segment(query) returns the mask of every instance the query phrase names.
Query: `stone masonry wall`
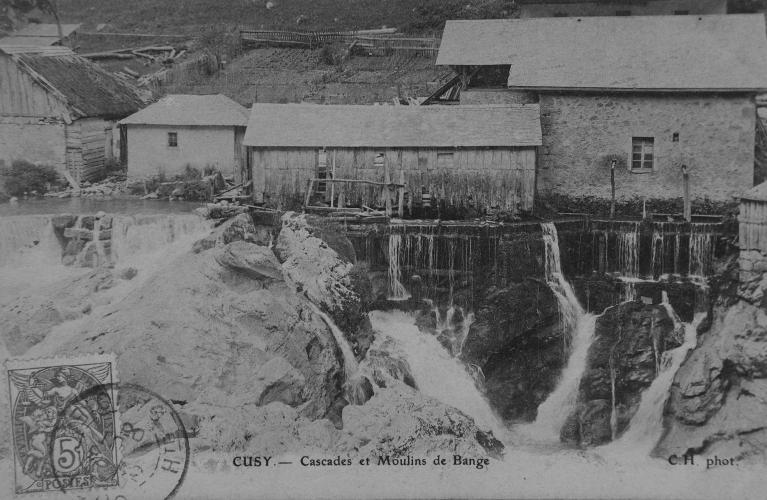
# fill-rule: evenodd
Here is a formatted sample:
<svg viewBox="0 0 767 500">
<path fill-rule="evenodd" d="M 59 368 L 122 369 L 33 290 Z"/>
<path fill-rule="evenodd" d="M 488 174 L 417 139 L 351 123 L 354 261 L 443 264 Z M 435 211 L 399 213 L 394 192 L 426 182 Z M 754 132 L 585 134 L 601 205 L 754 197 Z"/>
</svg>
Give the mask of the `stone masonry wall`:
<svg viewBox="0 0 767 500">
<path fill-rule="evenodd" d="M 523 3 L 520 7 L 520 18 L 539 17 L 550 17 L 557 13 L 564 13 L 571 17 L 580 16 L 613 16 L 619 11 L 629 11 L 633 16 L 646 15 L 672 15 L 677 11 L 688 11 L 690 15 L 697 14 L 727 14 L 727 0 L 655 0 L 629 3 L 624 0 L 616 0 L 611 2 L 599 1 L 566 2 L 556 1 L 537 3 Z"/>
<path fill-rule="evenodd" d="M 682 196 L 682 176 L 680 166 L 683 162 L 689 168 L 692 199 L 707 197 L 716 201 L 727 201 L 753 186 L 755 126 L 755 104 L 752 96 L 653 94 L 571 94 L 542 94 L 540 98 L 543 144 L 539 151 L 538 192 L 610 198 L 610 170 L 606 155 L 617 155 L 624 161 L 616 171 L 616 197 L 621 200 L 636 197 L 659 198 L 678 198 Z M 626 165 L 630 162 L 632 137 L 654 137 L 655 169 L 649 173 L 631 173 Z"/>
</svg>

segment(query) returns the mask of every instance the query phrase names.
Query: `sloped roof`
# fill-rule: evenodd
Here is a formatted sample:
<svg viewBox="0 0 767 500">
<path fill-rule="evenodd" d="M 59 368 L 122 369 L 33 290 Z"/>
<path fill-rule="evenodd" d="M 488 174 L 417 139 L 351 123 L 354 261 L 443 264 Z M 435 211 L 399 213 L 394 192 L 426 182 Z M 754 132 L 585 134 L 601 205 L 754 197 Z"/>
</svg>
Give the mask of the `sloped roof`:
<svg viewBox="0 0 767 500">
<path fill-rule="evenodd" d="M 764 15 L 713 15 L 709 16 L 660 16 L 549 18 L 504 20 L 447 21 L 437 60 L 437 65 L 511 65 L 508 86 L 521 88 L 647 90 L 757 91 L 767 88 L 767 40 Z"/>
<path fill-rule="evenodd" d="M 21 69 L 46 90 L 56 95 L 66 103 L 76 117 L 120 118 L 135 112 L 145 105 L 137 89 L 88 60 L 76 55 L 53 56 L 29 54 L 18 54 L 11 56 Z"/>
<path fill-rule="evenodd" d="M 0 51 L 4 52 L 7 54 L 32 54 L 50 56 L 75 55 L 74 51 L 68 47 L 63 46 L 29 45 L 21 45 L 17 46 L 0 46 Z"/>
<path fill-rule="evenodd" d="M 541 144 L 540 113 L 538 105 L 515 105 L 389 106 L 291 104 L 253 104 L 244 142 L 247 146 L 266 147 L 445 147 L 537 146 Z"/>
<path fill-rule="evenodd" d="M 767 201 L 767 182 L 764 182 L 743 193 L 740 197 L 740 199 L 744 200 L 763 201 Z"/>
<path fill-rule="evenodd" d="M 26 46 L 34 45 L 39 46 L 52 45 L 60 41 L 57 24 L 30 24 L 25 27 L 11 33 L 6 37 L 0 39 L 0 47 L 21 45 Z M 61 24 L 62 34 L 64 38 L 68 37 L 80 27 L 80 24 Z"/>
<path fill-rule="evenodd" d="M 121 124 L 137 124 L 191 126 L 247 126 L 249 113 L 248 109 L 225 96 L 220 94 L 214 95 L 167 95 L 157 102 L 122 120 Z"/>
</svg>

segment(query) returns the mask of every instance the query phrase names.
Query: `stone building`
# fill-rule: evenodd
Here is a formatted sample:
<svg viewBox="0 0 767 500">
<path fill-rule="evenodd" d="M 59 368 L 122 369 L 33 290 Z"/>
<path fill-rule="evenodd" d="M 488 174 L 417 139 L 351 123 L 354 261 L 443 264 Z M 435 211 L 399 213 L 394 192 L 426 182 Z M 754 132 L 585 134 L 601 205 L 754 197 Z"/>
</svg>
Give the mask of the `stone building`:
<svg viewBox="0 0 767 500">
<path fill-rule="evenodd" d="M 217 95 L 168 95 L 138 112 L 120 121 L 124 137 L 123 160 L 127 166 L 128 177 L 132 179 L 154 177 L 160 175 L 172 176 L 183 174 L 187 166 L 202 171 L 211 168 L 238 179 L 245 164 L 243 140 L 249 114 L 248 109 L 225 96 Z"/>
<path fill-rule="evenodd" d="M 462 77 L 461 104 L 534 102 L 540 105 L 543 139 L 538 158 L 537 192 L 580 197 L 611 198 L 610 165 L 616 159 L 616 195 L 617 199 L 670 199 L 682 197 L 682 165 L 688 166 L 692 199 L 705 198 L 724 203 L 753 185 L 756 114 L 755 95 L 767 88 L 767 38 L 762 15 L 730 15 L 726 16 L 701 16 L 607 17 L 474 21 L 448 21 L 436 64 L 452 66 Z"/>
<path fill-rule="evenodd" d="M 682 15 L 727 14 L 727 0 L 592 0 L 588 1 L 580 0 L 518 0 L 519 18 L 560 17 L 613 16 Z"/>
<path fill-rule="evenodd" d="M 26 160 L 33 163 L 53 165 L 62 173 L 67 172 L 77 182 L 96 179 L 103 174 L 106 161 L 114 156 L 114 128 L 116 121 L 140 109 L 144 104 L 138 90 L 86 59 L 67 52 L 44 50 L 38 53 L 20 53 L 9 54 L 0 49 L 0 165 L 10 165 L 13 160 Z"/>
<path fill-rule="evenodd" d="M 422 106 L 391 106 L 284 104 L 254 104 L 245 138 L 249 153 L 255 201 L 282 208 L 295 207 L 308 199 L 334 206 L 383 206 L 382 185 L 390 181 L 404 185 L 401 194 L 409 209 L 440 204 L 512 213 L 533 208 L 535 185 L 536 147 L 541 144 L 538 105 Z M 310 179 L 354 179 L 348 183 L 314 182 L 307 198 Z"/>
</svg>

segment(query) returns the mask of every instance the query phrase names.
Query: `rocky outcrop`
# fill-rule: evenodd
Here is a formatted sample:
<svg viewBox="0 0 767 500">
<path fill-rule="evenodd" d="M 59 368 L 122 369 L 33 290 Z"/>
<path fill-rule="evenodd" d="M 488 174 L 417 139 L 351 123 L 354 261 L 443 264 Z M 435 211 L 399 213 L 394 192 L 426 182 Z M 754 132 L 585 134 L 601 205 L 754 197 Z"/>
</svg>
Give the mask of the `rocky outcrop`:
<svg viewBox="0 0 767 500">
<path fill-rule="evenodd" d="M 276 401 L 263 407 L 247 406 L 223 412 L 214 419 L 205 419 L 201 424 L 201 430 L 196 445 L 201 449 L 212 449 L 216 451 L 250 451 L 273 455 L 319 450 L 325 456 L 340 454 L 343 458 L 352 450 L 357 458 L 371 457 L 371 462 L 376 463 L 380 455 L 396 458 L 433 456 L 437 453 L 453 453 L 472 458 L 501 457 L 504 446 L 490 434 L 479 429 L 470 418 L 457 410 L 425 396 L 401 383 L 380 391 L 363 405 L 346 406 L 343 411 L 343 430 L 336 429 L 328 420 L 308 421 L 296 409 Z"/>
<path fill-rule="evenodd" d="M 306 216 L 288 212 L 282 218 L 282 226 L 274 250 L 281 263 L 286 282 L 297 292 L 304 295 L 327 312 L 348 338 L 358 358 L 363 357 L 374 337 L 367 316 L 367 299 L 360 292 L 367 288 L 364 274 L 355 270 L 353 248 L 350 242 L 342 235 L 326 227 L 319 229 L 311 226 Z"/>
<path fill-rule="evenodd" d="M 692 453 L 734 458 L 740 462 L 747 461 L 765 462 L 767 445 L 767 321 L 767 313 L 761 302 L 761 294 L 751 294 L 754 304 L 743 299 L 729 306 L 724 304 L 726 296 L 714 310 L 714 317 L 710 329 L 703 334 L 698 346 L 678 371 L 671 391 L 664 422 L 667 431 L 654 453 L 661 455 Z"/>
<path fill-rule="evenodd" d="M 560 324 L 557 301 L 548 285 L 539 280 L 528 279 L 501 289 L 490 288 L 475 314 L 475 319 L 464 342 L 461 357 L 465 362 L 479 367 L 484 374 L 487 396 L 493 406 L 505 420 L 530 421 L 534 419 L 537 407 L 554 388 L 558 377 L 565 362 L 564 352 L 565 332 Z"/>
<path fill-rule="evenodd" d="M 194 243 L 193 250 L 196 253 L 216 247 L 221 247 L 235 241 L 242 241 L 265 246 L 269 245 L 274 240 L 273 228 L 269 226 L 256 225 L 248 213 L 242 213 L 224 222 L 212 231 L 209 235 Z"/>
<path fill-rule="evenodd" d="M 581 380 L 578 392 L 578 402 L 561 433 L 562 440 L 569 443 L 585 446 L 604 444 L 625 431 L 638 408 L 643 390 L 650 386 L 660 370 L 663 353 L 681 345 L 684 338 L 683 328 L 669 315 L 666 307 L 635 302 L 624 303 L 608 309 L 597 319 L 594 340 L 588 352 L 587 368 Z"/>
</svg>

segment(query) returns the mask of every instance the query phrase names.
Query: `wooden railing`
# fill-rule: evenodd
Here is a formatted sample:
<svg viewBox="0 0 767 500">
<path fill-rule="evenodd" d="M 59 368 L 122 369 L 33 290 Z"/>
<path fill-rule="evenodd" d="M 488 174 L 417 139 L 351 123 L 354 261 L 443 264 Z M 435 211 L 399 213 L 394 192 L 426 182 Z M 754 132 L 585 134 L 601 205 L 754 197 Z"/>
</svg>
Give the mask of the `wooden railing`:
<svg viewBox="0 0 767 500">
<path fill-rule="evenodd" d="M 402 218 L 404 214 L 405 196 L 405 190 L 404 171 L 400 171 L 400 178 L 399 182 L 390 182 L 388 172 L 386 174 L 386 180 L 382 182 L 358 179 L 329 178 L 312 178 L 308 180 L 306 195 L 304 205 L 306 209 L 315 209 L 333 211 L 349 209 L 345 206 L 343 190 L 336 193 L 335 185 L 339 184 L 343 185 L 350 184 L 361 184 L 381 187 L 385 205 L 385 214 L 388 218 L 393 214 L 392 203 L 392 198 L 396 191 L 397 203 L 397 213 L 398 217 Z M 323 184 L 330 187 L 329 200 L 331 206 L 310 205 L 312 195 L 323 194 L 315 192 L 315 185 Z M 370 211 L 370 207 L 361 207 Z M 327 196 L 329 193 L 323 193 Z"/>
<path fill-rule="evenodd" d="M 378 34 L 373 31 L 355 32 L 313 32 L 261 30 L 242 28 L 240 32 L 241 43 L 287 45 L 298 45 L 312 48 L 317 47 L 330 43 L 341 43 L 350 44 L 351 50 L 365 51 L 377 55 L 382 55 L 399 52 L 414 52 L 426 55 L 435 55 L 439 48 L 440 38 L 410 38 L 394 36 L 390 33 L 384 33 Z"/>
</svg>

